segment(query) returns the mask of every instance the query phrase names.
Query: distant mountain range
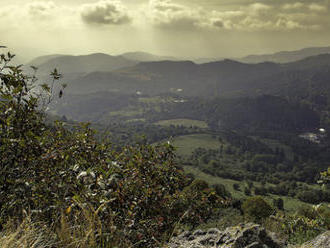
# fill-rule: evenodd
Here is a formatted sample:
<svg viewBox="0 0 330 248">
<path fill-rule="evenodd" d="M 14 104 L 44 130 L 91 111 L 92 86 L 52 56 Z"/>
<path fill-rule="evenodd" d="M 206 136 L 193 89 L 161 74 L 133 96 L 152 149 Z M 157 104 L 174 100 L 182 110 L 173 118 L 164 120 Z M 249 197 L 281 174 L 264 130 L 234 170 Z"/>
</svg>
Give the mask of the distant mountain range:
<svg viewBox="0 0 330 248">
<path fill-rule="evenodd" d="M 269 62 L 282 63 L 287 63 L 296 61 L 301 60 L 308 57 L 317 55 L 322 54 L 326 54 L 330 53 L 330 46 L 328 47 L 317 47 L 305 48 L 300 50 L 292 51 L 284 51 L 271 54 L 259 55 L 250 55 L 240 59 L 238 59 L 239 61 L 247 63 L 259 63 L 267 61 Z"/>
<path fill-rule="evenodd" d="M 122 94 L 141 94 L 156 95 L 164 93 L 171 93 L 186 97 L 232 97 L 253 96 L 268 94 L 301 99 L 315 99 L 312 101 L 324 101 L 323 96 L 330 99 L 330 54 L 327 53 L 309 57 L 294 62 L 282 63 L 265 62 L 259 63 L 244 63 L 228 59 L 209 63 L 199 64 L 189 61 L 166 60 L 170 58 L 137 52 L 124 54 L 119 56 L 112 56 L 105 54 L 94 54 L 81 56 L 59 55 L 54 55 L 39 57 L 28 64 L 39 66 L 38 74 L 43 81 L 53 68 L 57 68 L 64 76 L 64 81 L 68 83 L 67 93 L 83 95 L 100 92 L 116 92 Z M 312 53 L 325 52 L 330 48 L 309 48 L 294 52 L 273 54 L 274 58 L 278 56 L 288 60 L 290 56 L 302 57 Z"/>
<path fill-rule="evenodd" d="M 144 52 L 130 52 L 119 55 L 125 58 L 130 60 L 142 62 L 161 61 L 171 60 L 174 61 L 181 60 L 177 58 L 169 56 L 161 56 L 148 53 Z"/>
<path fill-rule="evenodd" d="M 299 85 L 294 86 L 293 90 L 297 90 L 310 84 L 311 78 L 322 75 L 328 71 L 330 67 L 330 54 L 326 54 L 307 58 L 299 61 L 283 64 L 279 64 L 267 62 L 256 64 L 248 64 L 230 60 L 226 60 L 198 65 L 190 61 L 174 61 L 142 62 L 133 66 L 119 69 L 109 72 L 93 72 L 79 77 L 71 81 L 67 90 L 69 93 L 80 94 L 87 94 L 92 92 L 105 91 L 133 94 L 138 91 L 147 94 L 153 95 L 170 92 L 179 94 L 183 96 L 200 96 L 204 97 L 227 96 L 241 96 L 261 94 L 265 93 L 274 94 L 279 94 L 284 92 L 299 80 Z M 328 79 L 324 76 L 320 83 L 325 85 Z"/>
<path fill-rule="evenodd" d="M 85 56 L 53 56 L 39 66 L 43 72 L 54 65 L 61 62 L 64 72 L 60 70 L 64 75 L 64 82 L 68 82 L 68 86 L 65 90 L 65 96 L 57 104 L 55 112 L 59 114 L 67 114 L 75 119 L 84 120 L 98 120 L 110 110 L 117 111 L 130 106 L 135 106 L 139 97 L 151 97 L 163 95 L 170 95 L 177 99 L 198 99 L 196 104 L 191 108 L 197 107 L 199 101 L 203 104 L 203 99 L 221 98 L 230 99 L 240 99 L 248 97 L 260 97 L 264 95 L 268 95 L 284 99 L 291 104 L 295 102 L 306 103 L 314 110 L 327 116 L 330 108 L 330 54 L 322 54 L 287 63 L 264 62 L 254 64 L 244 63 L 228 59 L 209 63 L 199 64 L 189 61 L 163 61 L 141 62 L 130 60 L 121 56 L 111 56 L 103 54 L 93 54 Z M 226 114 L 237 107 L 228 108 Z M 214 111 L 209 104 L 210 113 Z M 238 102 L 232 101 L 233 106 Z M 46 58 L 39 58 L 38 62 Z M 295 109 L 299 112 L 299 106 Z M 285 106 L 284 102 L 279 105 Z"/>
<path fill-rule="evenodd" d="M 224 58 L 203 58 L 185 59 L 177 57 L 156 55 L 144 52 L 129 52 L 116 56 L 112 56 L 107 54 L 99 53 L 94 54 L 77 56 L 57 54 L 37 57 L 27 64 L 27 66 L 34 66 L 39 67 L 39 73 L 42 74 L 49 73 L 50 70 L 57 68 L 63 73 L 88 73 L 96 71 L 112 71 L 123 68 L 132 66 L 142 62 L 176 61 L 190 60 L 198 64 L 210 63 L 224 60 Z M 295 51 L 285 51 L 272 54 L 258 55 L 251 55 L 241 58 L 237 58 L 231 59 L 244 63 L 261 63 L 265 62 L 286 63 L 297 61 L 305 58 L 322 54 L 330 54 L 330 46 L 328 47 L 317 47 L 307 48 Z"/>
</svg>

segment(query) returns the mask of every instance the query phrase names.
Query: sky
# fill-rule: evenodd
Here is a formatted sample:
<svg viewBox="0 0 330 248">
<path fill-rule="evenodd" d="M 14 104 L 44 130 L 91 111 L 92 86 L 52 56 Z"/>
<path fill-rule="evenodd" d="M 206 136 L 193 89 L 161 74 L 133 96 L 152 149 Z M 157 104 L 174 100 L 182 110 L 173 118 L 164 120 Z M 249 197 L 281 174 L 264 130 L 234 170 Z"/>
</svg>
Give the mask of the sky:
<svg viewBox="0 0 330 248">
<path fill-rule="evenodd" d="M 116 55 L 126 52 L 143 51 L 156 54 L 188 58 L 225 57 L 240 57 L 250 54 L 260 54 L 286 50 L 294 50 L 306 47 L 317 46 L 330 46 L 330 0 L 180 0 L 30 0 L 0 0 L 0 45 L 5 45 L 21 57 L 27 59 L 46 54 L 72 54 L 76 55 L 100 52 Z"/>
</svg>

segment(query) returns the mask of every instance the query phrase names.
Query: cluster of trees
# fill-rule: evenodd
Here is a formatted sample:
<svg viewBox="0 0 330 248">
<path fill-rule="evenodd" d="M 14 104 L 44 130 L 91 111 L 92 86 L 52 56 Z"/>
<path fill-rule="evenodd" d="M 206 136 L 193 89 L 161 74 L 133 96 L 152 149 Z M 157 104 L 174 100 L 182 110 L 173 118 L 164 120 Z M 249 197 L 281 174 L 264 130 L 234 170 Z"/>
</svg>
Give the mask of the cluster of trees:
<svg viewBox="0 0 330 248">
<path fill-rule="evenodd" d="M 189 98 L 186 103 L 168 104 L 164 111 L 153 114 L 149 113 L 150 117 L 148 119 L 154 118 L 161 119 L 165 119 L 186 118 L 206 121 L 213 130 L 224 130 L 222 129 L 238 130 L 248 132 L 270 131 L 274 130 L 284 132 L 298 132 L 319 127 L 320 123 L 320 118 L 319 114 L 311 109 L 308 105 L 297 102 L 291 102 L 283 98 L 269 95 L 263 95 L 265 96 L 237 98 L 217 98 L 209 100 L 198 98 Z"/>
<path fill-rule="evenodd" d="M 253 186 L 251 183 L 249 187 L 242 189 L 246 195 L 264 195 L 273 194 L 283 196 L 295 197 L 302 201 L 315 204 L 322 202 L 329 201 L 329 190 L 326 188 L 322 189 L 314 189 L 303 183 L 310 183 L 315 184 L 320 177 L 319 174 L 323 167 L 321 163 L 317 165 L 316 161 L 308 161 L 303 162 L 305 159 L 299 155 L 292 152 L 285 151 L 283 147 L 276 147 L 272 149 L 257 139 L 229 132 L 225 132 L 217 133 L 220 142 L 219 149 L 213 149 L 197 148 L 190 156 L 180 158 L 180 163 L 185 165 L 198 167 L 202 171 L 213 176 L 241 181 L 253 181 L 260 182 L 262 186 Z"/>
</svg>

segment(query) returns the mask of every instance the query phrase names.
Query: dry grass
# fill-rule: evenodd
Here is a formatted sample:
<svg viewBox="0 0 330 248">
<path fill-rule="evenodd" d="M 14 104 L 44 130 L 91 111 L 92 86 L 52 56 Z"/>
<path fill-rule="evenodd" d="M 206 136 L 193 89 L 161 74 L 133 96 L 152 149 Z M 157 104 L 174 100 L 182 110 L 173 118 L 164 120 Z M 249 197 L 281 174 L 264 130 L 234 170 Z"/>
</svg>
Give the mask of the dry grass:
<svg viewBox="0 0 330 248">
<path fill-rule="evenodd" d="M 114 244 L 120 241 L 109 235 L 105 235 L 102 231 L 102 225 L 98 215 L 100 208 L 96 210 L 86 206 L 75 214 L 66 212 L 62 214 L 57 224 L 53 226 L 48 226 L 44 224 L 33 222 L 30 217 L 26 217 L 24 221 L 18 226 L 13 223 L 8 223 L 0 234 L 0 248 L 117 248 Z"/>
<path fill-rule="evenodd" d="M 8 224 L 5 230 L 0 233 L 0 248 L 41 248 L 54 247 L 56 241 L 56 237 L 50 232 L 48 228 L 39 224 L 32 223 L 31 218 L 26 218 L 19 226 L 15 228 L 13 224 Z"/>
<path fill-rule="evenodd" d="M 98 215 L 99 211 L 102 209 L 103 205 L 101 205 L 98 209 L 94 210 L 91 206 L 84 206 L 77 202 L 80 207 L 81 211 L 75 214 L 74 218 L 68 218 L 67 214 L 63 213 L 60 220 L 58 227 L 56 229 L 56 234 L 60 243 L 59 247 L 78 248 L 87 248 L 91 247 L 104 248 L 108 248 L 115 247 L 110 243 L 114 243 L 109 240 L 105 240 L 106 238 L 103 232 L 102 228 L 102 224 L 100 219 Z"/>
</svg>

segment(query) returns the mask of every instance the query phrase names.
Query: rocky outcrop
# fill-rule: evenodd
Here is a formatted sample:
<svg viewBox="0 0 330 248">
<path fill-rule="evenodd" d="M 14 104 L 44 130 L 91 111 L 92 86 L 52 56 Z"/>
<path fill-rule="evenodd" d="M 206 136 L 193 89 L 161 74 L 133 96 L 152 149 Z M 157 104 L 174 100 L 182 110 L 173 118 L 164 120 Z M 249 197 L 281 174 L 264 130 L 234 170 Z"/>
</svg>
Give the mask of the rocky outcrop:
<svg viewBox="0 0 330 248">
<path fill-rule="evenodd" d="M 227 228 L 224 232 L 217 229 L 210 229 L 206 231 L 199 230 L 192 232 L 187 231 L 176 237 L 172 238 L 171 242 L 168 245 L 169 248 L 280 248 L 285 246 L 278 241 L 277 241 L 268 234 L 264 228 L 256 224 L 249 223 L 247 224 L 243 224 L 233 227 Z"/>
<path fill-rule="evenodd" d="M 330 246 L 330 231 L 329 231 L 325 233 L 320 235 L 311 241 L 308 242 L 302 245 L 300 248 L 329 248 Z"/>
</svg>

